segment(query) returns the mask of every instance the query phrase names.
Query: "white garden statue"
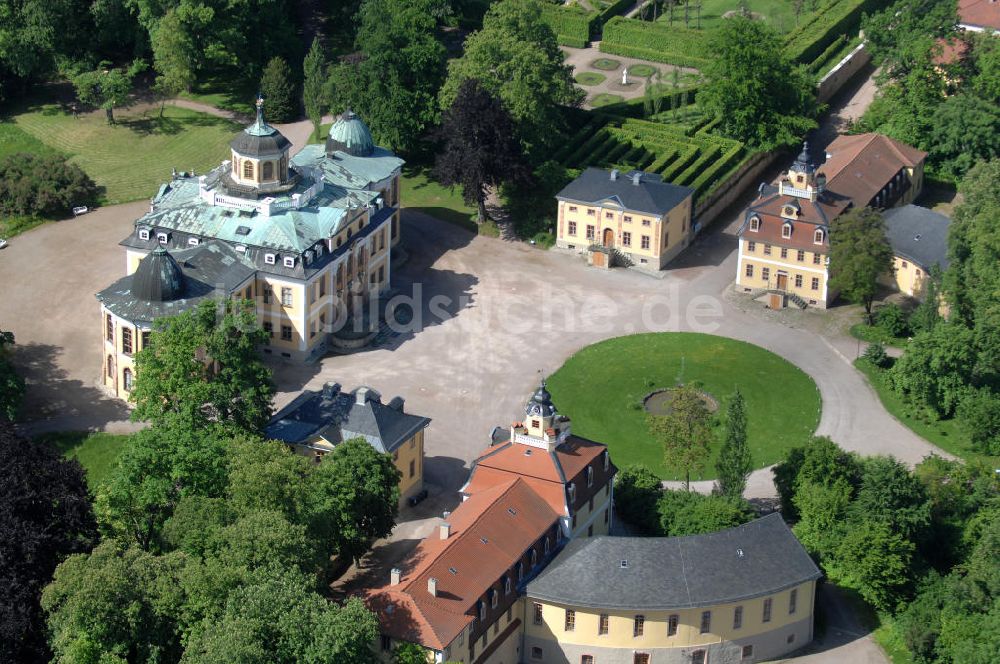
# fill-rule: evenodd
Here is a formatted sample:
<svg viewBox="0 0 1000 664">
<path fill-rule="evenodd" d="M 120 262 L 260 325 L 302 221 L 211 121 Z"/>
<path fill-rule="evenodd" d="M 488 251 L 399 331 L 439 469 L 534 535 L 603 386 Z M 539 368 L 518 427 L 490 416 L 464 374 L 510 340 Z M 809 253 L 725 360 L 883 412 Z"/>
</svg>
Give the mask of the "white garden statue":
<svg viewBox="0 0 1000 664">
<path fill-rule="evenodd" d="M 628 70 L 627 66 L 623 69 L 622 76 L 622 84 L 623 86 L 628 84 Z"/>
</svg>

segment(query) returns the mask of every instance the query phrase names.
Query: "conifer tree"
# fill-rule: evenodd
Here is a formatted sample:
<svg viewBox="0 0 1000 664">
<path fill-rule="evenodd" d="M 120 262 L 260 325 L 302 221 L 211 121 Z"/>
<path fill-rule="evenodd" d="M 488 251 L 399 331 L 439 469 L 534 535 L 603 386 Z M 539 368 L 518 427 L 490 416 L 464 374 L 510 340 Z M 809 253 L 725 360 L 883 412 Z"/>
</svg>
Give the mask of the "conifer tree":
<svg viewBox="0 0 1000 664">
<path fill-rule="evenodd" d="M 747 419 L 745 402 L 738 388 L 732 396 L 727 407 L 726 428 L 725 439 L 716 464 L 720 493 L 725 496 L 736 498 L 741 497 L 745 489 L 752 467 L 752 462 L 747 440 Z"/>
</svg>

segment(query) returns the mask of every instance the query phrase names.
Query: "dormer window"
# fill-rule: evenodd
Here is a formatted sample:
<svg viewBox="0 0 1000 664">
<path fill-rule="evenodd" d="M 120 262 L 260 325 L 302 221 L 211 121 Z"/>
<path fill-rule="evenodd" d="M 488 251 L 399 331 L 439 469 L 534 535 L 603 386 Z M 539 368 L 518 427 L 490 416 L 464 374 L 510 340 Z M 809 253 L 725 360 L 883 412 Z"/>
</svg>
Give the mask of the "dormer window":
<svg viewBox="0 0 1000 664">
<path fill-rule="evenodd" d="M 782 225 L 782 238 L 787 239 L 791 237 L 792 231 L 792 226 L 789 222 Z"/>
<path fill-rule="evenodd" d="M 295 258 L 286 256 L 283 260 L 284 267 L 289 268 L 295 268 Z"/>
<path fill-rule="evenodd" d="M 537 550 L 532 548 L 531 553 L 531 566 L 533 567 L 537 565 Z"/>
<path fill-rule="evenodd" d="M 607 453 L 606 449 L 603 453 L 603 465 L 606 473 L 609 469 L 609 463 L 610 463 L 608 451 Z"/>
<path fill-rule="evenodd" d="M 150 231 L 147 229 L 140 229 L 138 232 L 138 237 L 142 240 L 149 240 L 150 236 Z"/>
<path fill-rule="evenodd" d="M 814 233 L 814 244 L 822 244 L 824 241 L 824 231 L 821 229 L 816 229 Z"/>
<path fill-rule="evenodd" d="M 499 592 L 494 589 L 490 591 L 491 595 L 491 608 L 497 608 L 498 604 L 498 600 Z"/>
<path fill-rule="evenodd" d="M 197 238 L 193 237 L 188 239 L 188 245 L 193 246 L 197 246 L 201 243 L 200 242 L 199 238 Z"/>
<path fill-rule="evenodd" d="M 761 221 L 759 217 L 755 216 L 750 218 L 750 231 L 756 232 L 760 230 Z"/>
<path fill-rule="evenodd" d="M 797 217 L 797 212 L 794 206 L 786 205 L 783 209 L 783 216 L 790 217 Z"/>
<path fill-rule="evenodd" d="M 550 539 L 548 536 L 545 538 L 544 545 L 544 551 L 546 555 L 550 553 Z"/>
<path fill-rule="evenodd" d="M 592 466 L 588 466 L 586 470 L 587 484 L 588 488 L 593 486 L 593 481 L 594 471 Z"/>
<path fill-rule="evenodd" d="M 568 486 L 568 493 L 570 502 L 574 504 L 576 497 L 576 492 L 575 483 L 571 482 Z"/>
<path fill-rule="evenodd" d="M 512 584 L 510 576 L 505 577 L 504 584 L 504 594 L 510 594 L 512 589 Z"/>
<path fill-rule="evenodd" d="M 524 567 L 523 562 L 519 562 L 518 565 L 518 569 L 517 573 L 519 582 L 523 580 L 524 576 Z"/>
<path fill-rule="evenodd" d="M 270 265 L 274 265 L 276 261 L 276 255 L 272 253 L 266 253 L 264 256 L 264 263 Z"/>
<path fill-rule="evenodd" d="M 157 234 L 157 241 L 161 244 L 166 244 L 168 241 L 168 234 L 162 232 Z"/>
<path fill-rule="evenodd" d="M 486 617 L 486 603 L 480 600 L 479 605 L 479 617 L 481 621 L 485 621 Z"/>
</svg>

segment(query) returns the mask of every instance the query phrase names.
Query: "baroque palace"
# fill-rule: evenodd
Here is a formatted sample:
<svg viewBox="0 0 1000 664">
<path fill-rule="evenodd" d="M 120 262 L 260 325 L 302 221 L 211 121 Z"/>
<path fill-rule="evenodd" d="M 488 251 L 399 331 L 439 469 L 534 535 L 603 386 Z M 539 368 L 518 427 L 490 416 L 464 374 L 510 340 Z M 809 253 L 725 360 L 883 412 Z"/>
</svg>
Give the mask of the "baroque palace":
<svg viewBox="0 0 1000 664">
<path fill-rule="evenodd" d="M 101 304 L 103 349 L 103 386 L 118 398 L 127 398 L 134 380 L 133 355 L 145 346 L 156 319 L 188 310 L 203 300 L 225 298 L 253 300 L 262 327 L 271 337 L 263 352 L 296 361 L 308 360 L 325 352 L 328 334 L 344 326 L 350 316 L 365 317 L 372 299 L 388 289 L 391 276 L 390 249 L 399 242 L 399 179 L 403 161 L 390 151 L 375 145 L 365 122 L 349 111 L 335 120 L 325 145 L 310 145 L 290 157 L 291 142 L 263 118 L 262 100 L 257 101 L 257 119 L 232 140 L 230 158 L 206 175 L 180 174 L 159 188 L 148 213 L 135 221 L 133 232 L 120 243 L 126 248 L 126 276 L 96 295 Z"/>
<path fill-rule="evenodd" d="M 381 635 L 375 648 L 382 662 L 389 662 L 398 643 L 414 643 L 426 650 L 428 662 L 472 664 L 706 664 L 710 662 L 755 662 L 782 656 L 812 640 L 815 584 L 821 573 L 778 514 L 774 514 L 723 532 L 676 538 L 610 537 L 615 468 L 604 445 L 572 434 L 569 419 L 557 411 L 543 383 L 525 405 L 524 419 L 494 430 L 490 446 L 474 461 L 469 481 L 462 489 L 463 501 L 390 575 L 383 586 L 363 591 L 366 604 L 379 616 Z"/>
<path fill-rule="evenodd" d="M 911 203 L 922 190 L 925 153 L 879 133 L 837 137 L 828 147 L 825 162 L 816 160 L 805 143 L 801 153 L 776 186 L 762 184 L 757 199 L 747 208 L 740 228 L 736 288 L 755 297 L 766 297 L 769 307 L 780 308 L 791 302 L 799 306 L 827 307 L 837 296 L 829 287 L 828 259 L 830 233 L 835 231 L 837 218 L 852 207 L 890 208 Z M 895 273 L 885 280 L 908 294 L 920 293 L 930 265 L 912 265 L 907 251 L 895 245 Z M 932 255 L 944 254 L 939 242 Z M 915 230 L 912 234 L 919 239 L 920 231 Z"/>
</svg>

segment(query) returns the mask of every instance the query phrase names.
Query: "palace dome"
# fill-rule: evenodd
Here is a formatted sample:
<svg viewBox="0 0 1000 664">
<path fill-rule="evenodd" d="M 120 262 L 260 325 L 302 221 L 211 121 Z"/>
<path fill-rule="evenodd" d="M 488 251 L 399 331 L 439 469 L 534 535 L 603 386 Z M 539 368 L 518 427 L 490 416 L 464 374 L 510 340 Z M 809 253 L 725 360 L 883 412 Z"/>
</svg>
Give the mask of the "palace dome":
<svg viewBox="0 0 1000 664">
<path fill-rule="evenodd" d="M 264 118 L 263 111 L 263 100 L 258 98 L 256 118 L 253 124 L 247 127 L 231 141 L 230 146 L 238 155 L 250 157 L 257 157 L 275 155 L 279 155 L 286 151 L 291 145 L 290 141 L 275 128 L 269 125 Z"/>
<path fill-rule="evenodd" d="M 529 416 L 537 416 L 548 417 L 556 415 L 557 412 L 551 400 L 551 396 L 547 389 L 544 379 L 533 395 L 525 405 L 525 414 Z"/>
<path fill-rule="evenodd" d="M 148 302 L 165 302 L 181 298 L 186 290 L 183 272 L 175 259 L 162 247 L 158 247 L 140 261 L 132 276 L 131 293 L 133 297 Z"/>
<path fill-rule="evenodd" d="M 369 156 L 374 152 L 375 146 L 372 136 L 368 127 L 356 114 L 349 110 L 339 117 L 331 127 L 326 145 L 327 154 L 336 151 L 341 151 L 354 156 Z"/>
</svg>

